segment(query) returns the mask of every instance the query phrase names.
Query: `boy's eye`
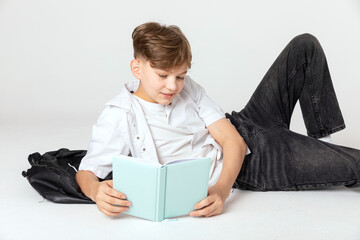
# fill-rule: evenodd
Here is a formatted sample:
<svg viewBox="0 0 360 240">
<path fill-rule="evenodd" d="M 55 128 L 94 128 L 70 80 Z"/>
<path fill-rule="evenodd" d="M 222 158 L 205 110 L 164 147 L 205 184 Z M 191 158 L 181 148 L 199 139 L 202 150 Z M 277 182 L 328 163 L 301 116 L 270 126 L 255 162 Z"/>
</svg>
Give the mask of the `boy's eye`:
<svg viewBox="0 0 360 240">
<path fill-rule="evenodd" d="M 167 78 L 169 76 L 165 74 L 159 74 L 158 73 L 159 77 L 163 78 Z M 185 77 L 177 76 L 176 78 L 181 80 L 185 79 Z"/>
</svg>

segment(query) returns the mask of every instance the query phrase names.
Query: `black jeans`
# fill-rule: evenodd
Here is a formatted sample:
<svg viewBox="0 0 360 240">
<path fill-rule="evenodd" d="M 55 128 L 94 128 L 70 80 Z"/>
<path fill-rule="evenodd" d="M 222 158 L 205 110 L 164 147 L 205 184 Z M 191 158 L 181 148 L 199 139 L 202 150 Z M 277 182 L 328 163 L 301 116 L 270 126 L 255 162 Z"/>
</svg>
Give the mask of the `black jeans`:
<svg viewBox="0 0 360 240">
<path fill-rule="evenodd" d="M 360 150 L 320 141 L 316 139 L 346 128 L 335 93 L 324 53 L 319 41 L 313 36 L 309 34 L 302 34 L 291 40 L 272 65 L 262 80 L 244 109 L 239 112 L 233 111 L 231 115 L 227 113 L 226 115 L 244 139 L 252 153 L 246 156 L 241 169 L 233 187 L 257 191 L 301 190 L 310 189 L 321 189 L 329 187 L 342 185 L 348 187 L 360 187 L 359 179 L 360 173 Z M 295 105 L 299 99 L 308 137 L 289 130 L 290 121 Z"/>
</svg>

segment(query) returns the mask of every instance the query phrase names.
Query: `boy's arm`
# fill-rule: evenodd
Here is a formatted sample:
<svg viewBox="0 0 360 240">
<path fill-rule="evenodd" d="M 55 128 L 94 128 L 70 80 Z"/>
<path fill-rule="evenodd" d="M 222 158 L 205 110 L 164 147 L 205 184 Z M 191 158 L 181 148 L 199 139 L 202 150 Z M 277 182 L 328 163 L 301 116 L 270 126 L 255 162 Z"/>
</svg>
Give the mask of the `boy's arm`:
<svg viewBox="0 0 360 240">
<path fill-rule="evenodd" d="M 207 128 L 210 134 L 216 142 L 220 144 L 223 149 L 223 164 L 221 173 L 219 178 L 216 184 L 226 189 L 227 197 L 240 171 L 247 150 L 247 146 L 245 142 L 241 136 L 235 128 L 227 119 L 223 118 L 215 122 L 209 126 Z"/>
<path fill-rule="evenodd" d="M 112 157 L 119 155 L 128 155 L 130 151 L 129 145 L 126 140 L 126 133 L 122 130 L 127 128 L 125 123 L 126 116 L 121 108 L 108 105 L 102 112 L 97 121 L 93 126 L 91 139 L 89 143 L 86 155 L 82 159 L 79 166 L 79 170 L 90 171 L 100 178 L 104 179 L 112 170 Z"/>
<path fill-rule="evenodd" d="M 98 178 L 95 174 L 90 171 L 78 171 L 76 175 L 76 180 L 81 189 L 84 194 L 95 202 L 96 202 L 98 209 L 105 214 L 109 216 L 115 216 L 123 212 L 128 210 L 131 203 L 130 201 L 122 200 L 126 198 L 125 194 L 124 194 L 113 189 L 113 181 L 111 180 L 99 182 Z"/>
<path fill-rule="evenodd" d="M 209 195 L 204 199 L 195 205 L 194 208 L 197 209 L 203 208 L 203 209 L 191 212 L 190 216 L 203 216 L 207 217 L 220 214 L 222 211 L 223 205 L 229 194 L 234 182 L 239 174 L 245 155 L 247 149 L 247 145 L 235 128 L 229 121 L 224 118 L 215 122 L 207 127 L 209 132 L 216 142 L 220 144 L 223 149 L 223 167 L 219 178 L 216 184 L 209 189 Z"/>
<path fill-rule="evenodd" d="M 113 106 L 107 106 L 103 111 L 93 128 L 92 137 L 89 144 L 87 153 L 81 161 L 79 166 L 79 170 L 76 175 L 76 180 L 81 189 L 84 194 L 95 202 L 100 211 L 109 216 L 114 216 L 128 209 L 125 207 L 113 206 L 116 205 L 126 206 L 124 205 L 130 201 L 126 201 L 120 196 L 125 195 L 113 189 L 112 180 L 99 182 L 98 178 L 105 178 L 112 169 L 112 157 L 120 154 L 124 154 L 128 155 L 129 151 L 129 147 L 123 136 L 124 134 L 119 123 L 123 117 L 121 109 Z"/>
<path fill-rule="evenodd" d="M 81 190 L 84 194 L 95 202 L 94 192 L 95 186 L 99 183 L 99 179 L 98 178 L 95 174 L 90 171 L 83 171 L 81 170 L 76 173 L 76 180 Z"/>
</svg>

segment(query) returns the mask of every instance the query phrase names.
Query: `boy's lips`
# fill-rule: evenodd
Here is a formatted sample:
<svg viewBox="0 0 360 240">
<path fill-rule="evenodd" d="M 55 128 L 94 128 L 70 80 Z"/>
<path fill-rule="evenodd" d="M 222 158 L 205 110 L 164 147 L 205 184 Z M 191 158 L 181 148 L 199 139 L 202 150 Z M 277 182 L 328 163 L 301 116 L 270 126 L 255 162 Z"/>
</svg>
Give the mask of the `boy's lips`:
<svg viewBox="0 0 360 240">
<path fill-rule="evenodd" d="M 167 98 L 171 98 L 174 94 L 175 93 L 163 93 L 161 92 L 162 95 Z"/>
</svg>

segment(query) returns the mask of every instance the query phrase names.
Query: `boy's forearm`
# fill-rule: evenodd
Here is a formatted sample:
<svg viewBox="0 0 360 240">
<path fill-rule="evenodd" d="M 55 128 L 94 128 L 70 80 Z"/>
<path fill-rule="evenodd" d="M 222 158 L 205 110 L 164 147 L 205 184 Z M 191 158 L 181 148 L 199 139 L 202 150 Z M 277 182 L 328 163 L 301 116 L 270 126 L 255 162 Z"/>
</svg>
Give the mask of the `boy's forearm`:
<svg viewBox="0 0 360 240">
<path fill-rule="evenodd" d="M 229 194 L 232 187 L 239 173 L 244 160 L 245 154 L 247 149 L 247 145 L 241 137 L 241 140 L 231 141 L 224 143 L 223 150 L 223 164 L 221 173 L 219 178 L 216 184 L 220 186 L 225 189 L 227 194 Z"/>
<path fill-rule="evenodd" d="M 94 185 L 99 183 L 99 180 L 95 174 L 90 171 L 84 171 L 80 170 L 82 171 L 78 171 L 76 175 L 76 180 L 83 193 L 88 197 L 94 201 L 95 201 L 93 194 L 94 194 Z"/>
</svg>

